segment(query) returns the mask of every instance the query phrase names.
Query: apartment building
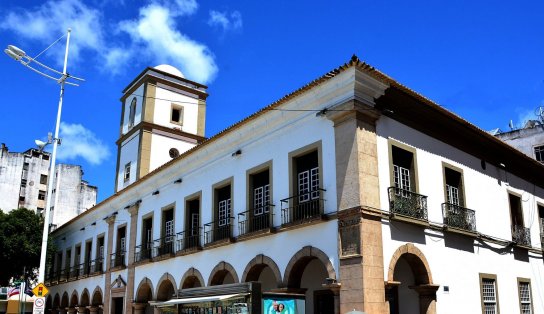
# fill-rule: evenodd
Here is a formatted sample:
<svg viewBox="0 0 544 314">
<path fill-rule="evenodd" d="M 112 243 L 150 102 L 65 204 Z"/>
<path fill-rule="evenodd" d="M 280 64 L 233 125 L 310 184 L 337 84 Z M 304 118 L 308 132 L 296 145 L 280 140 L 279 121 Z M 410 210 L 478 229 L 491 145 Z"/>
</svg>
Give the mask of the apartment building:
<svg viewBox="0 0 544 314">
<path fill-rule="evenodd" d="M 116 184 L 118 192 L 51 233 L 58 250 L 46 279 L 50 292 L 46 307 L 56 313 L 279 313 L 346 313 L 353 310 L 377 313 L 544 313 L 543 259 L 540 209 L 544 208 L 544 168 L 541 164 L 354 57 L 349 61 L 213 136 L 205 139 L 203 131 L 207 87 L 185 79 L 179 71 L 167 67 L 147 68 L 124 90 Z"/>
<path fill-rule="evenodd" d="M 50 153 L 35 149 L 30 149 L 22 153 L 9 151 L 7 145 L 3 144 L 0 148 L 0 209 L 7 212 L 17 208 L 26 208 L 41 213 L 45 208 L 46 204 L 50 159 Z M 97 196 L 97 188 L 88 184 L 82 177 L 83 173 L 82 167 L 78 165 L 57 164 L 53 184 L 53 190 L 50 222 L 53 229 L 72 219 L 79 214 L 95 205 Z"/>
</svg>

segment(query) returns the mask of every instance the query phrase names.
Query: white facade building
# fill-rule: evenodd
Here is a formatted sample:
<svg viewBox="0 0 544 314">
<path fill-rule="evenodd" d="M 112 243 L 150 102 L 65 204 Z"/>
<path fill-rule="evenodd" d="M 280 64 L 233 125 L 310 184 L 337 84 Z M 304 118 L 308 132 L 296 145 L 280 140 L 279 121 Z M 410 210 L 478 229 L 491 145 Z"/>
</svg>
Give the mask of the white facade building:
<svg viewBox="0 0 544 314">
<path fill-rule="evenodd" d="M 50 154 L 36 149 L 30 149 L 23 153 L 10 152 L 3 143 L 0 152 L 0 209 L 6 212 L 22 207 L 39 212 L 45 209 L 50 160 Z M 52 197 L 53 201 L 50 221 L 53 228 L 58 227 L 96 204 L 97 188 L 82 180 L 83 172 L 80 165 L 57 164 Z"/>
<path fill-rule="evenodd" d="M 286 306 L 293 313 L 346 313 L 354 309 L 372 313 L 544 313 L 544 290 L 541 224 L 537 213 L 544 205 L 544 166 L 353 57 L 350 61 L 208 139 L 198 138 L 203 116 L 184 108 L 182 126 L 197 122 L 197 128 L 175 130 L 183 143 L 177 147 L 166 127 L 178 100 L 176 93 L 189 92 L 179 86 L 201 90 L 181 100 L 190 107 L 204 100 L 206 87 L 187 80 L 171 69 L 146 69 L 125 91 L 125 95 L 147 95 L 146 100 L 154 99 L 153 110 L 135 108 L 132 133 L 125 125 L 133 96 L 122 97 L 124 111 L 120 136 L 117 187 L 118 192 L 52 233 L 59 252 L 45 282 L 51 291 L 46 304 L 53 312 L 128 313 L 174 312 L 179 313 L 222 313 L 245 309 L 250 313 L 273 313 L 273 307 Z M 165 150 L 178 147 L 180 155 L 163 165 Z M 159 97 L 160 91 L 154 90 L 164 78 L 173 93 Z M 125 183 L 123 164 L 131 161 L 129 178 Z M 145 129 L 138 117 L 150 111 Z M 198 142 L 187 151 L 187 137 Z M 158 144 L 157 149 L 143 149 Z"/>
</svg>

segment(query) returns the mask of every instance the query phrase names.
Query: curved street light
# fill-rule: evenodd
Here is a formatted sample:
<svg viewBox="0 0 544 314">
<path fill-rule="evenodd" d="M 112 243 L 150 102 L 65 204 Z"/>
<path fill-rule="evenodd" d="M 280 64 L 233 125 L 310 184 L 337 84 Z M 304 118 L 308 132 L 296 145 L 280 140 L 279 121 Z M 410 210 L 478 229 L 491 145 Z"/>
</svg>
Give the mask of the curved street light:
<svg viewBox="0 0 544 314">
<path fill-rule="evenodd" d="M 46 206 L 44 216 L 44 223 L 38 279 L 38 283 L 43 283 L 45 275 L 45 268 L 49 227 L 52 187 L 53 187 L 52 180 L 54 177 L 56 157 L 57 146 L 60 145 L 59 132 L 64 91 L 64 84 L 78 86 L 78 84 L 66 81 L 72 79 L 78 81 L 85 81 L 82 79 L 70 75 L 66 72 L 69 47 L 69 43 L 71 30 L 70 27 L 67 31 L 66 45 L 63 70 L 62 72 L 58 71 L 47 66 L 36 60 L 39 55 L 33 58 L 27 55 L 24 50 L 10 44 L 4 51 L 8 56 L 19 62 L 33 71 L 39 74 L 55 81 L 61 85 L 55 131 L 54 137 L 47 142 L 53 142 L 53 148 L 49 171 Z M 45 70 L 55 73 L 51 75 L 41 72 Z M 52 46 L 65 36 L 63 36 L 49 46 L 46 50 Z M 31 64 L 41 67 L 41 69 L 34 68 Z M 46 143 L 40 142 L 38 145 L 43 143 L 43 147 Z"/>
</svg>

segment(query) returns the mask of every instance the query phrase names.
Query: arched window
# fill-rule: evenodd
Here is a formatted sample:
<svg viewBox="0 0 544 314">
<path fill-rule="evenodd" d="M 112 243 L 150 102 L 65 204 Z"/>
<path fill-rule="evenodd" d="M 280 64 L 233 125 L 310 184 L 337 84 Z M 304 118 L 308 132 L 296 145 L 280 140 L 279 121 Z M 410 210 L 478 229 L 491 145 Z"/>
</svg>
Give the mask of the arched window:
<svg viewBox="0 0 544 314">
<path fill-rule="evenodd" d="M 129 129 L 133 127 L 134 126 L 136 110 L 136 105 L 137 101 L 135 97 L 134 97 L 131 102 L 129 114 Z"/>
</svg>

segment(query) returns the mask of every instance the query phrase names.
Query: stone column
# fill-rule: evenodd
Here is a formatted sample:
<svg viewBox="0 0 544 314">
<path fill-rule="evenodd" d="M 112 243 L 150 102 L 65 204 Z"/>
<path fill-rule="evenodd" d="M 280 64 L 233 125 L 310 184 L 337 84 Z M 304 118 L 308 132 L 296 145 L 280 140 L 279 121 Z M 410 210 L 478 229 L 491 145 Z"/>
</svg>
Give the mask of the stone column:
<svg viewBox="0 0 544 314">
<path fill-rule="evenodd" d="M 98 314 L 99 312 L 99 308 L 100 307 L 96 306 L 92 305 L 94 306 L 89 306 L 87 307 L 89 311 L 89 314 Z"/>
<path fill-rule="evenodd" d="M 147 305 L 146 303 L 132 303 L 133 313 L 136 314 L 143 314 L 145 313 L 145 309 Z"/>
<path fill-rule="evenodd" d="M 104 282 L 105 280 L 104 289 L 104 293 L 103 308 L 105 313 L 110 313 L 111 285 L 110 257 L 112 252 L 113 240 L 114 229 L 116 217 L 116 215 L 112 215 L 106 219 L 108 224 L 107 247 L 107 252 L 104 257 L 106 269 L 104 275 Z"/>
<path fill-rule="evenodd" d="M 440 285 L 427 284 L 423 284 L 425 285 L 420 285 L 412 287 L 411 288 L 418 292 L 419 296 L 420 310 L 420 314 L 436 314 L 436 292 Z"/>
<path fill-rule="evenodd" d="M 339 277 L 341 286 L 340 295 L 340 312 L 344 313 L 354 310 L 363 311 L 369 314 L 386 312 L 385 303 L 384 270 L 381 215 L 380 208 L 380 191 L 378 171 L 376 121 L 381 114 L 368 103 L 363 103 L 357 100 L 353 100 L 333 108 L 326 116 L 334 122 L 335 134 L 335 148 L 337 180 L 336 184 L 337 190 L 340 262 Z"/>
<path fill-rule="evenodd" d="M 136 241 L 136 237 L 138 224 L 138 213 L 140 201 L 137 201 L 135 204 L 129 207 L 128 211 L 130 214 L 130 228 L 128 238 L 128 243 L 126 244 L 128 248 L 128 258 L 127 273 L 128 275 L 126 289 L 125 307 L 127 314 L 133 314 L 133 310 L 136 310 L 136 307 L 133 308 L 134 297 L 135 281 L 134 253 Z"/>
</svg>

